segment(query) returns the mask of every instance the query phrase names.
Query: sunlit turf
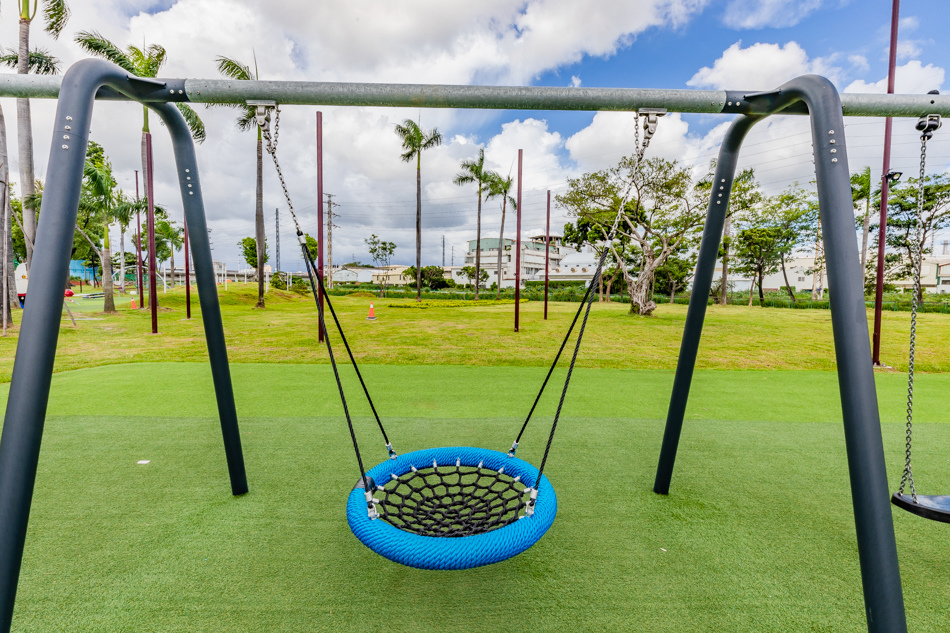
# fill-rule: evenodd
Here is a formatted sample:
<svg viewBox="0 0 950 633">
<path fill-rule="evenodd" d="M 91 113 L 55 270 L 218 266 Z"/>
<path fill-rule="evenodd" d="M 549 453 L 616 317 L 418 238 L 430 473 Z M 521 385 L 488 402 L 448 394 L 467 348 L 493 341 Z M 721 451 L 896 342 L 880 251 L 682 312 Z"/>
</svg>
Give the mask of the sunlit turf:
<svg viewBox="0 0 950 633">
<path fill-rule="evenodd" d="M 522 303 L 520 333 L 513 332 L 513 304 L 465 308 L 432 307 L 424 310 L 400 310 L 388 305 L 413 300 L 332 297 L 358 360 L 372 364 L 538 366 L 550 363 L 578 305 L 574 303 L 551 303 L 549 320 L 543 321 L 542 302 Z M 75 328 L 63 314 L 56 366 L 58 371 L 109 364 L 149 361 L 204 361 L 207 357 L 197 298 L 193 302 L 193 320 L 185 321 L 184 292 L 179 288 L 160 295 L 159 335 L 151 336 L 149 311 L 128 309 L 128 296 L 119 301 L 119 314 L 106 316 L 96 311 L 102 300 L 80 299 L 70 305 L 78 320 Z M 835 369 L 830 311 L 714 306 L 709 309 L 698 361 L 700 369 Z M 253 309 L 257 286 L 230 283 L 227 291 L 219 288 L 230 359 L 239 362 L 292 363 L 326 363 L 328 353 L 317 340 L 316 311 L 312 297 L 271 290 L 264 310 Z M 578 366 L 626 369 L 670 369 L 675 368 L 687 306 L 663 304 L 651 318 L 631 317 L 626 304 L 594 304 Z M 925 372 L 950 371 L 950 315 L 921 314 L 918 327 L 917 370 Z M 909 312 L 884 312 L 882 360 L 899 369 L 906 369 Z M 16 339 L 16 327 L 11 335 L 0 341 L 0 381 L 9 380 Z M 370 302 L 375 303 L 376 321 L 366 321 Z"/>
<path fill-rule="evenodd" d="M 359 544 L 346 525 L 345 501 L 358 473 L 328 365 L 237 364 L 232 367 L 251 493 L 237 499 L 230 495 L 207 363 L 145 363 L 60 373 L 54 381 L 13 630 L 25 632 L 466 631 L 863 631 L 865 623 L 835 373 L 815 371 L 698 371 L 670 496 L 650 492 L 673 372 L 590 369 L 577 370 L 547 470 L 558 494 L 558 517 L 548 534 L 529 551 L 504 563 L 465 572 L 423 572 L 383 560 Z M 543 377 L 544 368 L 371 365 L 364 370 L 397 451 L 444 445 L 472 445 L 506 450 Z M 910 630 L 948 630 L 949 555 L 945 527 L 894 510 Z M 950 432 L 945 404 L 950 374 L 920 377 L 917 465 L 919 490 L 950 492 Z M 902 460 L 902 375 L 878 374 L 890 479 L 896 480 Z M 366 461 L 373 465 L 386 454 L 351 372 L 344 372 Z M 538 463 L 556 396 L 550 392 L 518 451 L 523 458 Z"/>
</svg>

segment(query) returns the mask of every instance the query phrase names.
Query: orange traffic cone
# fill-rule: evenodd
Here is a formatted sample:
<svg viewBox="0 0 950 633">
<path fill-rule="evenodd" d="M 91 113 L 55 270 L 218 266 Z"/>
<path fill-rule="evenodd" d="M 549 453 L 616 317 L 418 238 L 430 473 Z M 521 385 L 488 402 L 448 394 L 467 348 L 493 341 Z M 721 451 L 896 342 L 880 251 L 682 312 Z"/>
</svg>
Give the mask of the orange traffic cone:
<svg viewBox="0 0 950 633">
<path fill-rule="evenodd" d="M 376 317 L 374 311 L 374 307 L 373 303 L 371 303 L 369 309 L 369 313 L 366 319 L 367 320 L 376 320 Z"/>
<path fill-rule="evenodd" d="M 131 303 L 130 308 L 133 310 L 137 309 L 137 305 L 135 300 L 134 297 L 131 301 Z"/>
</svg>

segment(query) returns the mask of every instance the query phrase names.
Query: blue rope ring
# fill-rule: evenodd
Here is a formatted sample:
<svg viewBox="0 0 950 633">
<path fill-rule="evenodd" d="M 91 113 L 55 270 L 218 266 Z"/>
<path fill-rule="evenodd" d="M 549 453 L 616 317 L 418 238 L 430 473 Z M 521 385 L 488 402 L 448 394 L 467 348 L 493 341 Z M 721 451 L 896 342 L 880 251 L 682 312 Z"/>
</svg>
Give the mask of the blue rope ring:
<svg viewBox="0 0 950 633">
<path fill-rule="evenodd" d="M 503 468 L 506 475 L 517 477 L 527 486 L 538 488 L 538 497 L 533 516 L 521 518 L 505 526 L 483 533 L 457 537 L 426 536 L 402 530 L 380 518 L 373 520 L 369 518 L 362 483 L 349 494 L 347 505 L 348 523 L 355 536 L 366 546 L 383 557 L 407 566 L 435 570 L 466 569 L 500 562 L 523 552 L 539 540 L 552 524 L 556 515 L 556 496 L 552 485 L 545 476 L 537 486 L 538 469 L 517 457 L 509 458 L 504 452 L 468 447 L 447 447 L 421 450 L 402 455 L 394 460 L 387 460 L 365 473 L 381 486 L 390 481 L 392 473 L 398 477 L 408 473 L 412 468 L 431 468 L 434 460 L 441 465 L 454 466 L 457 462 L 464 466 L 474 467 L 483 462 L 483 468 L 498 471 Z"/>
</svg>

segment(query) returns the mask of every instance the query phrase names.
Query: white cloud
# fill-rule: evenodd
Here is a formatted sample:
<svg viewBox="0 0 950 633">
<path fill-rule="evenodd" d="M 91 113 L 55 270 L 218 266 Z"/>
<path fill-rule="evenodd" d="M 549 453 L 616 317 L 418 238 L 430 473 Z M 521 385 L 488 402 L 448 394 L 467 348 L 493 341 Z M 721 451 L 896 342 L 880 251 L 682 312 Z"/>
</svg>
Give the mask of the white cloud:
<svg viewBox="0 0 950 633">
<path fill-rule="evenodd" d="M 790 27 L 797 24 L 808 15 L 821 6 L 823 0 L 731 0 L 725 11 L 724 22 L 727 26 L 738 29 L 757 29 L 769 27 L 774 28 Z"/>
<path fill-rule="evenodd" d="M 574 74 L 571 78 L 570 86 L 573 87 L 580 87 L 582 82 L 580 77 Z"/>
<path fill-rule="evenodd" d="M 841 72 L 840 68 L 833 66 L 830 59 L 822 58 L 810 59 L 807 53 L 798 43 L 791 41 L 784 45 L 763 43 L 757 43 L 743 49 L 740 41 L 727 48 L 711 67 L 702 67 L 686 84 L 690 86 L 700 88 L 769 90 L 797 76 L 812 73 L 823 75 L 836 82 Z"/>
<path fill-rule="evenodd" d="M 848 55 L 848 62 L 852 65 L 852 70 L 859 73 L 863 73 L 868 71 L 870 69 L 867 58 L 863 55 L 858 54 Z"/>
<path fill-rule="evenodd" d="M 924 65 L 918 60 L 912 60 L 906 64 L 898 66 L 895 72 L 895 92 L 901 94 L 922 94 L 934 89 L 940 89 L 945 77 L 945 69 L 931 64 Z M 863 80 L 855 80 L 845 88 L 843 92 L 866 93 L 887 93 L 887 78 L 885 77 L 876 82 L 870 83 Z"/>
</svg>

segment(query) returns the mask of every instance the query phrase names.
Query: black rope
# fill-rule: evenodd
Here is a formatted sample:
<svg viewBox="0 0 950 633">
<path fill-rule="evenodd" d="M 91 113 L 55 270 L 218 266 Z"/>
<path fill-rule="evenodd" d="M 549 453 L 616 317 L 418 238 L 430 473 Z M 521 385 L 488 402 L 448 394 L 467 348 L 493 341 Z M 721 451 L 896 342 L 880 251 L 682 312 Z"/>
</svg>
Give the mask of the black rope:
<svg viewBox="0 0 950 633">
<path fill-rule="evenodd" d="M 531 419 L 551 376 L 557 365 L 576 324 L 584 305 L 588 301 L 588 297 L 594 288 L 594 284 L 590 283 L 575 314 L 572 322 L 568 330 L 553 362 L 544 380 L 537 396 L 521 428 L 515 441 L 515 445 L 519 444 L 528 424 Z M 606 256 L 605 250 L 598 267 L 602 267 Z"/>
<path fill-rule="evenodd" d="M 358 366 L 344 333 L 341 325 L 322 280 L 320 276 L 316 275 L 320 288 L 321 289 L 348 355 L 358 377 L 364 393 L 386 444 L 390 447 L 390 442 L 381 421 Z M 308 249 L 304 248 L 308 259 L 311 266 L 316 270 L 316 266 Z M 312 287 L 315 299 L 319 303 L 315 287 Z"/>
<path fill-rule="evenodd" d="M 317 298 L 315 277 L 319 278 L 309 252 L 305 244 L 300 244 L 307 264 L 307 271 L 311 284 L 319 315 L 319 326 L 324 335 L 324 339 L 333 370 L 355 452 L 358 463 L 361 478 L 363 482 L 364 490 L 370 491 L 361 456 L 343 388 L 325 324 L 324 311 Z"/>
<path fill-rule="evenodd" d="M 579 351 L 593 301 L 593 294 L 589 292 L 584 317 L 579 330 L 573 354 L 559 402 L 553 421 L 551 429 L 538 474 L 536 488 L 540 485 L 540 481 L 553 440 L 568 388 Z M 602 273 L 602 269 L 607 255 L 607 250 L 605 249 L 590 284 L 591 288 L 598 283 Z"/>
<path fill-rule="evenodd" d="M 379 509 L 381 517 L 395 527 L 405 531 L 433 537 L 461 537 L 483 533 L 503 527 L 517 520 L 526 506 L 523 496 L 525 486 L 520 480 L 489 468 L 461 466 L 457 463 L 414 470 L 392 480 L 383 486 Z"/>
</svg>

